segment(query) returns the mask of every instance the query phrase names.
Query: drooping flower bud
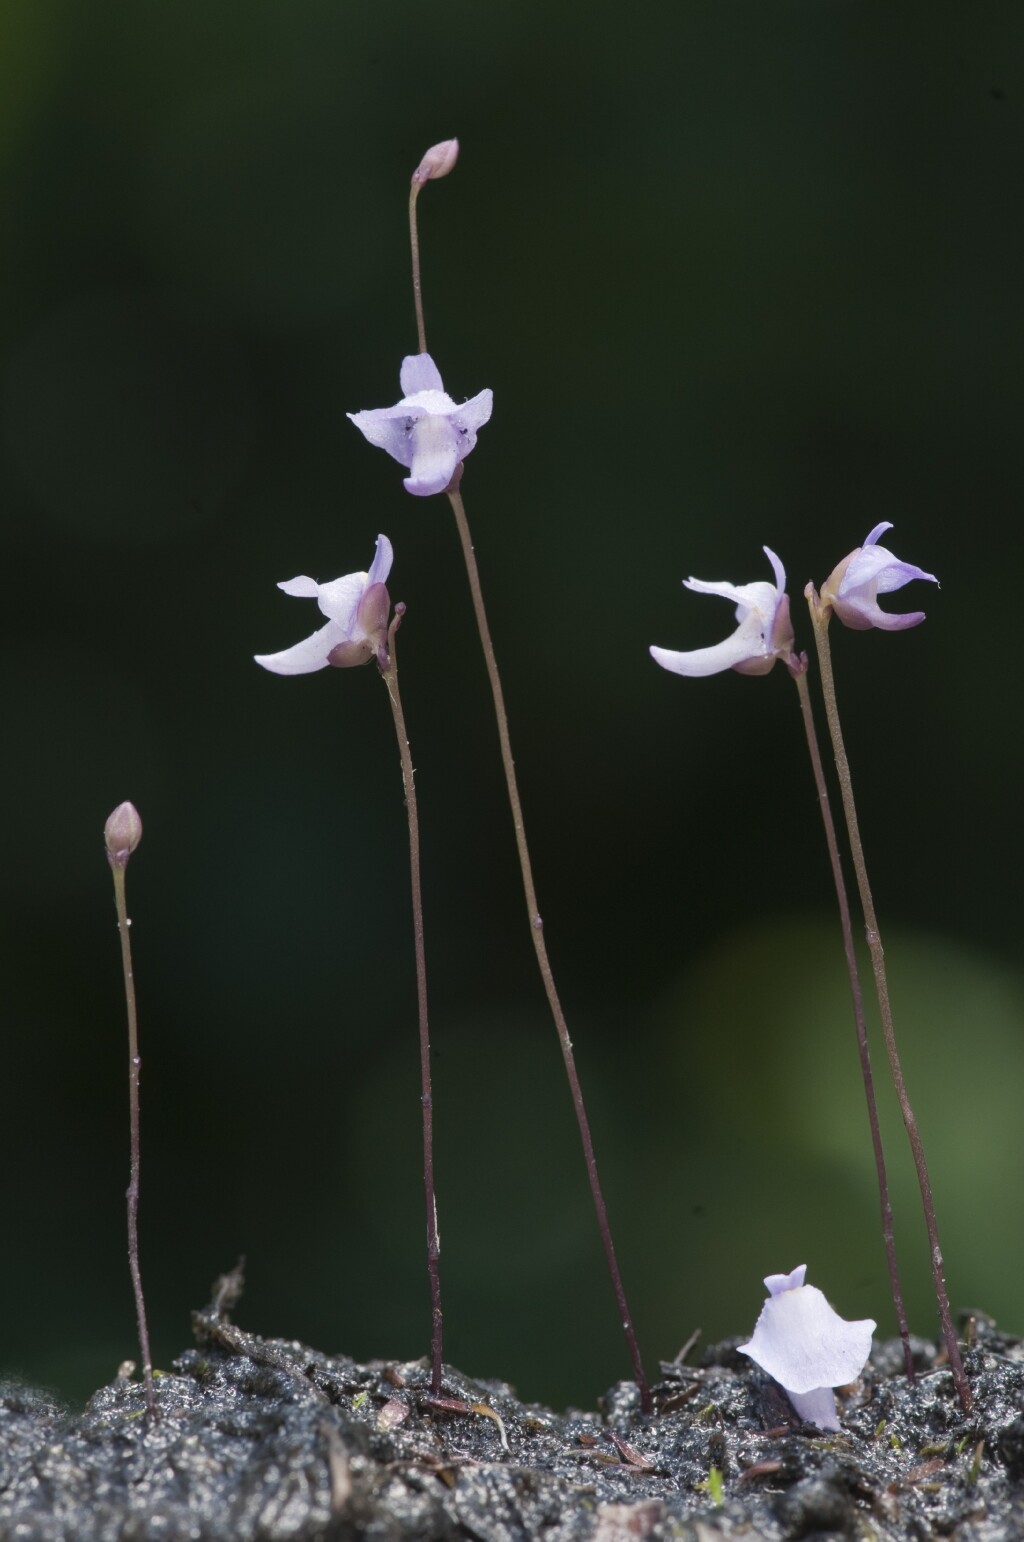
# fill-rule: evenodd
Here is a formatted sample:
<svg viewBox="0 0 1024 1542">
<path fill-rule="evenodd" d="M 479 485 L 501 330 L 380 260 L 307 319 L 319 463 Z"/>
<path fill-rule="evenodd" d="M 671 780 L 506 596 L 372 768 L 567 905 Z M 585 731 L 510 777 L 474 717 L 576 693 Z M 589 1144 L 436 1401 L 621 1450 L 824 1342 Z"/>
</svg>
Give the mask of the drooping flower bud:
<svg viewBox="0 0 1024 1542">
<path fill-rule="evenodd" d="M 459 153 L 459 143 L 456 137 L 438 143 L 429 148 L 422 158 L 412 177 L 413 183 L 421 183 L 446 176 L 454 169 Z"/>
<path fill-rule="evenodd" d="M 126 867 L 129 857 L 139 844 L 142 834 L 142 821 L 136 808 L 131 802 L 126 801 L 117 806 L 107 820 L 104 829 L 104 837 L 108 858 L 112 866 Z"/>
</svg>

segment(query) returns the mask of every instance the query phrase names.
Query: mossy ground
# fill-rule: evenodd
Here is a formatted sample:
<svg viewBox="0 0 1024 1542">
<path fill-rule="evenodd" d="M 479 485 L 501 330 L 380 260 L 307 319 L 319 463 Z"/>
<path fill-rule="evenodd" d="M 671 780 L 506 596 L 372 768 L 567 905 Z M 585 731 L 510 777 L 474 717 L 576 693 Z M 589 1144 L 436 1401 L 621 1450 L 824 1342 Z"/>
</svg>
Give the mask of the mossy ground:
<svg viewBox="0 0 1024 1542">
<path fill-rule="evenodd" d="M 443 1400 L 431 1400 L 425 1363 L 361 1365 L 286 1341 L 262 1339 L 234 1326 L 227 1312 L 238 1280 L 228 1276 L 215 1301 L 194 1319 L 197 1343 L 157 1379 L 158 1420 L 148 1421 L 140 1383 L 120 1376 L 73 1415 L 35 1391 L 7 1386 L 0 1401 L 0 1538 L 86 1542 L 229 1542 L 262 1539 L 446 1539 L 632 1542 L 636 1539 L 740 1537 L 771 1542 L 802 1538 L 954 1539 L 958 1542 L 1007 1542 L 1024 1537 L 1024 1345 L 978 1318 L 966 1362 L 976 1401 L 965 1416 L 936 1346 L 915 1339 L 916 1386 L 907 1386 L 899 1344 L 878 1344 L 861 1383 L 841 1400 L 843 1432 L 827 1436 L 797 1422 L 784 1395 L 727 1341 L 704 1352 L 701 1365 L 663 1365 L 653 1417 L 642 1416 L 635 1386 L 619 1383 L 594 1411 L 559 1412 L 520 1403 L 509 1386 L 447 1371 Z"/>
</svg>

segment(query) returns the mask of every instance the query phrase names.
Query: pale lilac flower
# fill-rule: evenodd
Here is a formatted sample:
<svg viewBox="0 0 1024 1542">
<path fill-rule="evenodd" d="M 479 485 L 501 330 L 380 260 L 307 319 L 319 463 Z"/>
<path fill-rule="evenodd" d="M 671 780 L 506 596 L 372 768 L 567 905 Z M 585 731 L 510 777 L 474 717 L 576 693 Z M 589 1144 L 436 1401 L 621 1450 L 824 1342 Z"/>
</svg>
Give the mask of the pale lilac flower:
<svg viewBox="0 0 1024 1542">
<path fill-rule="evenodd" d="M 387 635 L 390 600 L 385 584 L 393 562 L 393 549 L 387 537 L 381 533 L 377 539 L 375 555 L 369 572 L 352 573 L 325 584 L 319 584 L 309 577 L 302 576 L 277 584 L 286 594 L 317 599 L 321 612 L 329 618 L 327 624 L 305 640 L 284 651 L 269 655 L 256 655 L 255 661 L 269 671 L 284 675 L 294 675 L 316 671 L 331 664 L 341 667 L 365 663 L 375 654 L 383 668 L 388 666 Z"/>
<path fill-rule="evenodd" d="M 730 637 L 715 646 L 683 652 L 675 652 L 654 646 L 650 648 L 651 655 L 663 668 L 685 676 L 701 677 L 732 669 L 744 674 L 759 675 L 769 672 L 778 657 L 789 658 L 792 654 L 794 635 L 790 619 L 785 571 L 778 556 L 765 545 L 764 550 L 775 573 L 775 584 L 760 581 L 737 587 L 727 582 L 706 582 L 690 577 L 683 584 L 695 592 L 718 595 L 735 602 L 738 626 Z"/>
<path fill-rule="evenodd" d="M 867 1360 L 876 1323 L 872 1320 L 846 1321 L 835 1312 L 819 1289 L 804 1284 L 806 1265 L 799 1266 L 788 1275 L 769 1275 L 763 1281 L 769 1292 L 750 1341 L 738 1347 L 784 1388 L 800 1418 L 828 1431 L 840 1428 L 832 1389 L 855 1381 Z"/>
<path fill-rule="evenodd" d="M 346 414 L 371 444 L 383 449 L 411 471 L 404 481 L 405 488 L 414 495 L 427 496 L 445 491 L 459 465 L 475 446 L 478 430 L 492 417 L 492 391 L 487 389 L 460 405 L 444 392 L 440 374 L 429 353 L 407 356 L 402 363 L 400 378 L 403 397 L 394 407 Z"/>
<path fill-rule="evenodd" d="M 903 562 L 877 543 L 879 537 L 893 526 L 890 522 L 881 522 L 871 531 L 863 544 L 840 562 L 823 585 L 820 596 L 822 607 L 831 606 L 842 623 L 852 629 L 865 630 L 873 627 L 886 630 L 902 630 L 918 625 L 925 619 L 925 612 L 893 613 L 883 611 L 877 603 L 877 594 L 895 591 L 914 579 L 937 582 L 935 576 L 912 564 Z"/>
</svg>

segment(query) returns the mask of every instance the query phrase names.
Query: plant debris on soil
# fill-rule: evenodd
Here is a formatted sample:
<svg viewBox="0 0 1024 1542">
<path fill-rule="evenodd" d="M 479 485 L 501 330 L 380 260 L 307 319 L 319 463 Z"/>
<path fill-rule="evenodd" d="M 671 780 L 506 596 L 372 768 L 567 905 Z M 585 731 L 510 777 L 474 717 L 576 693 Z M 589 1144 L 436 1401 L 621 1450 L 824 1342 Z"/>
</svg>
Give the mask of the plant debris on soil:
<svg viewBox="0 0 1024 1542">
<path fill-rule="evenodd" d="M 643 1416 L 635 1384 L 619 1383 L 594 1411 L 559 1412 L 521 1403 L 502 1381 L 475 1381 L 447 1367 L 442 1397 L 431 1397 L 427 1362 L 365 1364 L 245 1332 L 229 1320 L 241 1290 L 240 1268 L 218 1281 L 211 1305 L 193 1316 L 197 1343 L 156 1379 L 158 1418 L 147 1419 L 142 1384 L 123 1374 L 93 1396 L 81 1414 L 64 1410 L 42 1393 L 9 1384 L 0 1386 L 0 1538 L 31 1542 L 178 1542 L 370 1538 L 377 1542 L 519 1542 L 627 1542 L 667 1538 L 782 1542 L 786 1539 L 952 1539 L 956 1542 L 1017 1542 L 1024 1537 L 1024 1345 L 978 1313 L 966 1320 L 973 1409 L 963 1413 L 939 1347 L 913 1338 L 916 1385 L 907 1384 L 899 1341 L 877 1344 L 861 1381 L 838 1395 L 844 1431 L 830 1435 L 800 1423 L 781 1389 L 736 1351 L 737 1338 L 707 1349 L 696 1367 L 679 1361 L 662 1365 L 654 1415 Z"/>
</svg>

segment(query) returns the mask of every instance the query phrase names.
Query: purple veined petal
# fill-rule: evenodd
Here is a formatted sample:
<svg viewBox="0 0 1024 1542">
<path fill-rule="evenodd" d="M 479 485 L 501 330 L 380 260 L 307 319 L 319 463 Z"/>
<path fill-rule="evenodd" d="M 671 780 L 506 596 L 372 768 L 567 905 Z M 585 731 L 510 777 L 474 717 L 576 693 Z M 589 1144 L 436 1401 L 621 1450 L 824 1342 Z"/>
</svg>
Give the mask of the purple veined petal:
<svg viewBox="0 0 1024 1542">
<path fill-rule="evenodd" d="M 887 593 L 896 590 L 915 579 L 938 583 L 936 576 L 925 571 L 916 565 L 900 561 L 890 554 L 892 564 L 879 575 L 876 592 Z"/>
<path fill-rule="evenodd" d="M 876 545 L 862 548 L 851 556 L 838 591 L 840 597 L 844 597 L 853 592 L 870 587 L 873 592 L 889 593 L 916 579 L 937 582 L 935 575 L 930 574 L 913 564 L 903 562 L 886 549 Z"/>
<path fill-rule="evenodd" d="M 367 575 L 367 587 L 385 583 L 389 575 L 393 562 L 393 549 L 392 544 L 386 535 L 380 533 L 377 538 L 375 554 L 369 571 Z"/>
<path fill-rule="evenodd" d="M 311 578 L 303 575 L 277 584 L 278 588 L 290 596 L 316 598 L 319 591 L 319 585 Z"/>
<path fill-rule="evenodd" d="M 440 373 L 431 356 L 427 353 L 404 357 L 400 373 L 400 383 L 403 395 L 406 398 L 422 391 L 432 391 L 443 392 L 443 385 Z"/>
<path fill-rule="evenodd" d="M 411 474 L 404 482 L 405 489 L 416 496 L 427 496 L 443 492 L 450 482 L 459 460 L 459 437 L 456 430 L 446 417 L 426 416 L 415 423 L 411 432 L 412 457 L 409 463 Z"/>
<path fill-rule="evenodd" d="M 254 656 L 256 662 L 269 671 L 281 675 L 295 675 L 313 672 L 328 666 L 328 656 L 332 648 L 346 640 L 343 630 L 330 620 L 326 625 L 311 636 L 290 648 L 274 654 Z"/>
<path fill-rule="evenodd" d="M 337 640 L 350 637 L 357 609 L 367 586 L 367 573 L 359 572 L 340 577 L 318 587 L 317 597 L 320 610 L 338 627 L 343 636 Z"/>
<path fill-rule="evenodd" d="M 367 410 L 346 414 L 371 445 L 383 449 L 401 464 L 407 467 L 411 466 L 413 452 L 410 433 L 411 420 L 407 407 L 401 405 L 392 408 Z"/>
</svg>

